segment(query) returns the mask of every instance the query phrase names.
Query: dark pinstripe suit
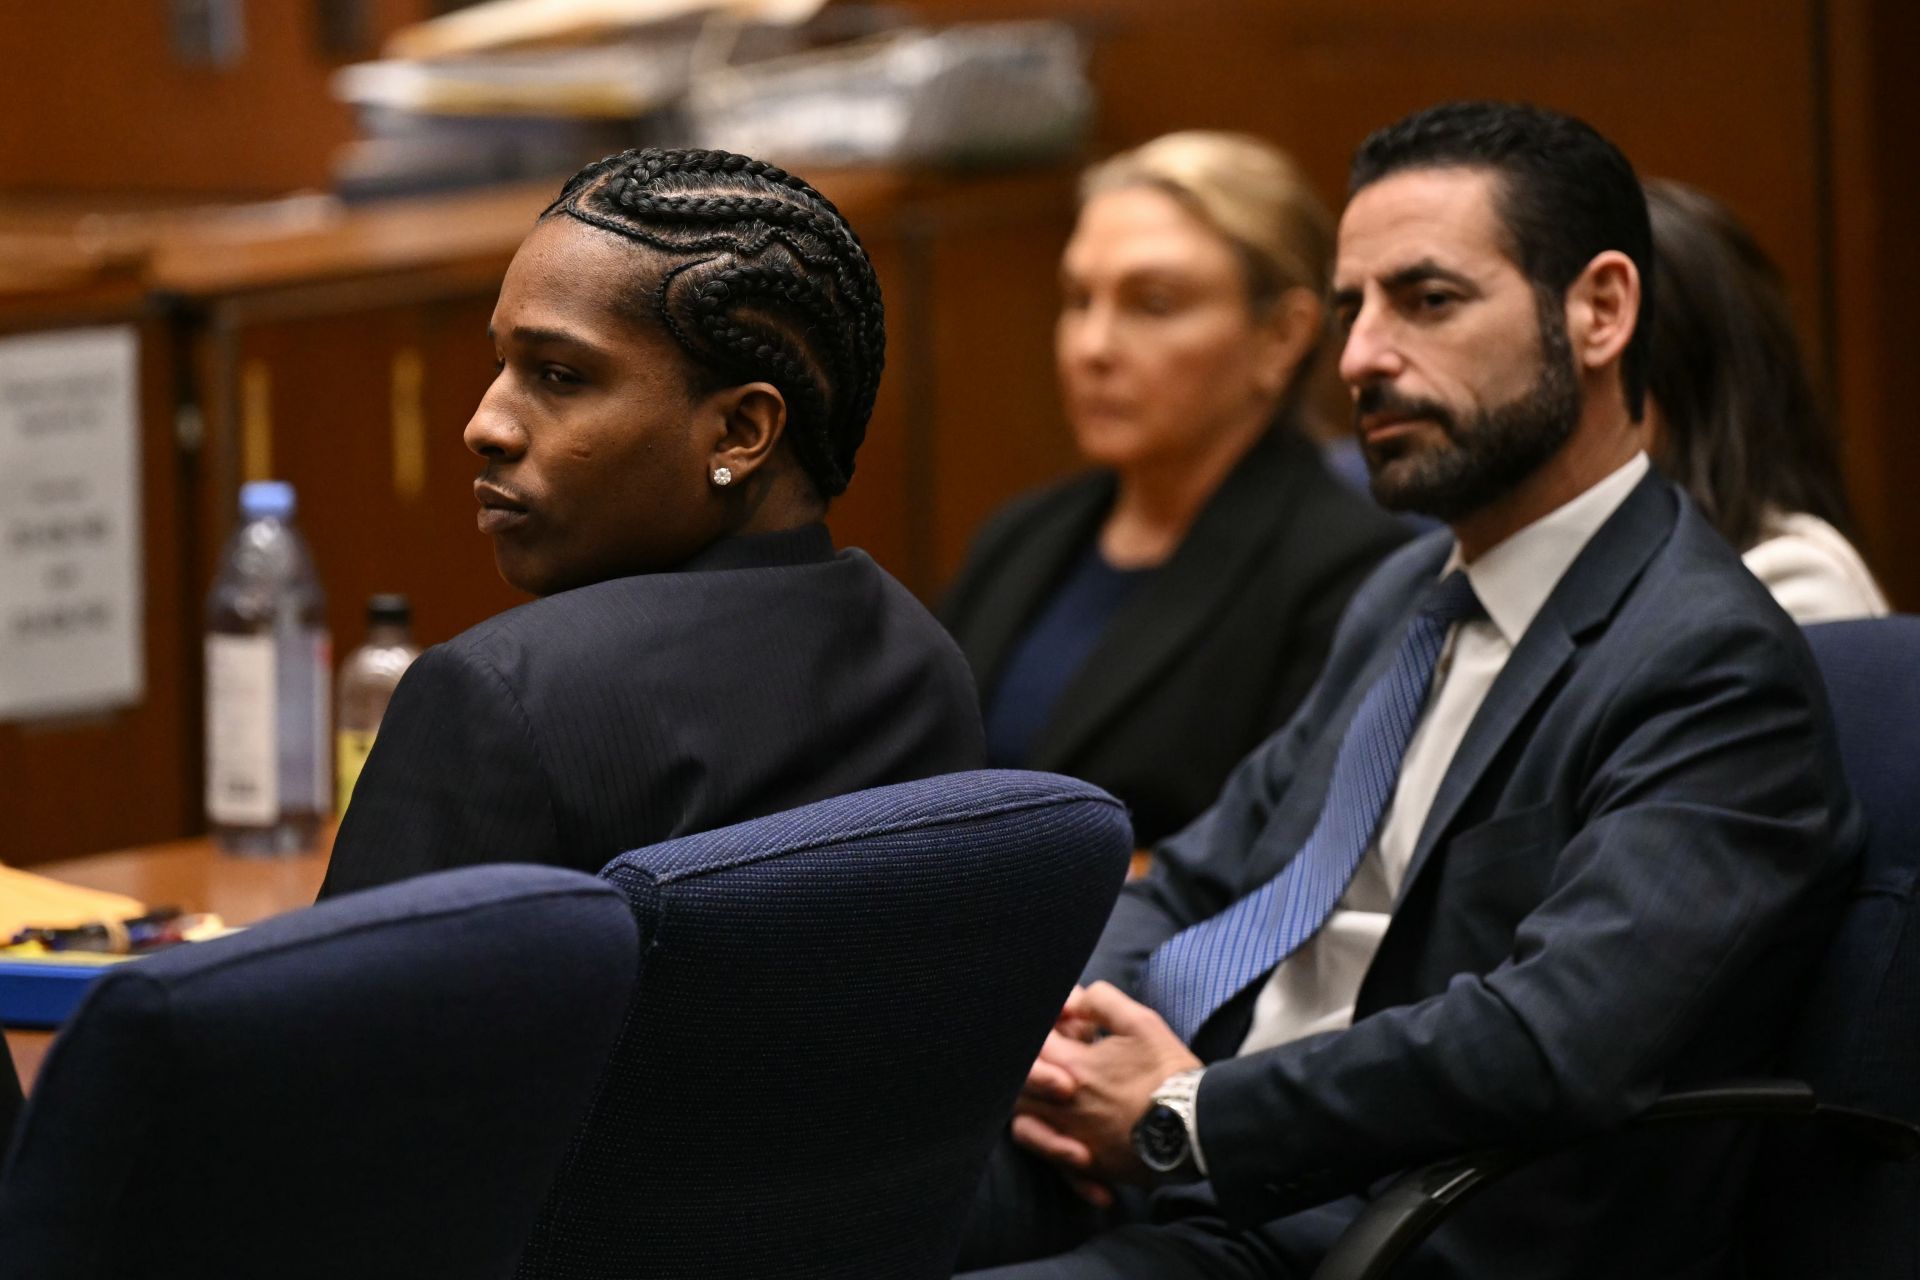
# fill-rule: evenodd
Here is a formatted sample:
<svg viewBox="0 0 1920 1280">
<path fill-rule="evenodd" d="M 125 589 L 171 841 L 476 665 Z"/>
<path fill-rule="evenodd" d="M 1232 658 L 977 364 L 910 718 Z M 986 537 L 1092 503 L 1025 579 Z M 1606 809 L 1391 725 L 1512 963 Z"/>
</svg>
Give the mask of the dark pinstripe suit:
<svg viewBox="0 0 1920 1280">
<path fill-rule="evenodd" d="M 621 578 L 555 595 L 506 612 L 421 655 L 397 690 L 338 835 L 322 897 L 446 867 L 488 861 L 539 861 L 594 871 L 623 851 L 872 786 L 980 767 L 985 759 L 976 695 L 964 659 L 929 613 L 861 551 L 835 552 L 823 526 L 721 542 L 676 572 Z"/>
</svg>

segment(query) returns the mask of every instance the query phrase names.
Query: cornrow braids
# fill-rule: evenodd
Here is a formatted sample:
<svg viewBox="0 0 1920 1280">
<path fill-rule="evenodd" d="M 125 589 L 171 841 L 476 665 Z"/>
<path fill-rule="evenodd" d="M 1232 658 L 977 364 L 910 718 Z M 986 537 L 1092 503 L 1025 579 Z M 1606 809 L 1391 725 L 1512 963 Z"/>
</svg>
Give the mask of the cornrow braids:
<svg viewBox="0 0 1920 1280">
<path fill-rule="evenodd" d="M 877 393 L 885 355 L 884 310 L 878 283 L 861 241 L 832 203 L 801 179 L 763 161 L 725 151 L 643 149 L 604 158 L 575 173 L 540 217 L 565 216 L 644 246 L 666 261 L 657 284 L 635 300 L 636 310 L 651 313 L 697 366 L 717 377 L 739 381 L 767 381 L 788 400 L 787 436 L 800 463 L 823 495 L 832 498 L 847 486 Z"/>
</svg>

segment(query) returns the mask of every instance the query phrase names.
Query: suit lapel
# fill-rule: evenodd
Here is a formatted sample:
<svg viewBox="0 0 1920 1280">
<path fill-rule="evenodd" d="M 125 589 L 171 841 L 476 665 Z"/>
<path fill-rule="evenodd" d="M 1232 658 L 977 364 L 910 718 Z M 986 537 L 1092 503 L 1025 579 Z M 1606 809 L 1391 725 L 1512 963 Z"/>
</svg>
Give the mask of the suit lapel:
<svg viewBox="0 0 1920 1280">
<path fill-rule="evenodd" d="M 1424 824 L 1396 898 L 1396 908 L 1421 873 L 1432 852 L 1499 751 L 1576 651 L 1578 640 L 1611 617 L 1625 593 L 1671 533 L 1678 507 L 1670 483 L 1651 470 L 1580 552 L 1524 634 L 1489 691 L 1447 769 Z"/>
<path fill-rule="evenodd" d="M 1084 665 L 1064 689 L 1032 752 L 1031 767 L 1060 770 L 1184 651 L 1243 585 L 1253 564 L 1283 539 L 1296 504 L 1294 494 L 1319 463 L 1312 444 L 1284 425 L 1269 431 L 1229 474 L 1172 557 L 1120 608 Z"/>
</svg>

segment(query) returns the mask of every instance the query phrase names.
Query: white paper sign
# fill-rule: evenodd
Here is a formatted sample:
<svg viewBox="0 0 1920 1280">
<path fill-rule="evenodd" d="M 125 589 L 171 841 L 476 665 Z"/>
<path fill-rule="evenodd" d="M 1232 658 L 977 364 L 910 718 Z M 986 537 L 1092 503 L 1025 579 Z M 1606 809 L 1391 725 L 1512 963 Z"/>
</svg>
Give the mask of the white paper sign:
<svg viewBox="0 0 1920 1280">
<path fill-rule="evenodd" d="M 106 709 L 140 701 L 144 691 L 137 334 L 131 325 L 0 337 L 0 719 L 22 719 Z"/>
</svg>

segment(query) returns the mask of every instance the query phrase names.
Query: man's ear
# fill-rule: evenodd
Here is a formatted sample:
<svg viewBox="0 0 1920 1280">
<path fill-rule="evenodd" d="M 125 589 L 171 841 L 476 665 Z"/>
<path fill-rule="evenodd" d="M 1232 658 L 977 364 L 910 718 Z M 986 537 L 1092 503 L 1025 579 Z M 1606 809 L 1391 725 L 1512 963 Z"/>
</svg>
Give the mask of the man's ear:
<svg viewBox="0 0 1920 1280">
<path fill-rule="evenodd" d="M 1619 361 L 1637 327 L 1642 284 L 1637 267 L 1626 254 L 1612 249 L 1596 255 L 1570 286 L 1567 295 L 1568 336 L 1576 360 L 1582 369 L 1591 370 Z"/>
<path fill-rule="evenodd" d="M 1324 308 L 1320 298 L 1312 290 L 1297 286 L 1286 290 L 1269 304 L 1257 323 L 1263 343 L 1257 355 L 1256 376 L 1257 384 L 1263 393 L 1276 396 L 1282 392 L 1324 333 Z"/>
<path fill-rule="evenodd" d="M 751 382 L 728 387 L 711 394 L 705 407 L 713 416 L 718 429 L 708 471 L 725 467 L 731 474 L 733 484 L 745 480 L 765 465 L 784 434 L 788 408 L 780 390 L 768 382 Z"/>
</svg>

